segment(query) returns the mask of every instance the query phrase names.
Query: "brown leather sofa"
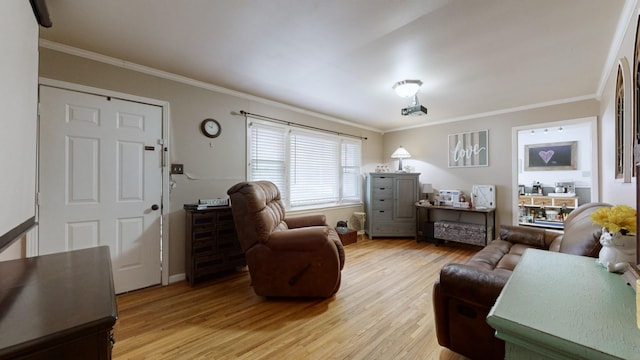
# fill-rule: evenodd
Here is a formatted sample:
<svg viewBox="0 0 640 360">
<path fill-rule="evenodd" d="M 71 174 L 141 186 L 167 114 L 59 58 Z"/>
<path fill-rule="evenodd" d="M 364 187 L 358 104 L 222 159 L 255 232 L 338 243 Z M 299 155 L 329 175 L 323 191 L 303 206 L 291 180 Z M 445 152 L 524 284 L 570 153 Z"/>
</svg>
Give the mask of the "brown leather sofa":
<svg viewBox="0 0 640 360">
<path fill-rule="evenodd" d="M 433 299 L 437 339 L 439 344 L 472 359 L 504 359 L 504 342 L 494 336 L 495 331 L 486 322 L 487 315 L 525 250 L 529 248 L 534 248 L 584 256 L 597 257 L 601 247 L 599 240 L 601 230 L 600 226 L 593 224 L 590 214 L 599 208 L 612 206 L 604 203 L 587 203 L 572 211 L 565 222 L 564 234 L 557 231 L 530 227 L 514 226 L 501 226 L 499 239 L 493 241 L 477 253 L 465 264 L 447 264 L 441 270 L 439 280 L 434 284 Z"/>
<path fill-rule="evenodd" d="M 253 288 L 257 295 L 268 297 L 330 297 L 338 291 L 341 281 L 341 271 L 344 265 L 345 257 L 342 244 L 335 230 L 326 225 L 325 215 L 313 215 L 285 218 L 285 212 L 278 189 L 273 183 L 265 181 L 239 183 L 230 188 L 227 192 L 230 197 L 233 216 L 240 245 L 245 253 Z"/>
</svg>

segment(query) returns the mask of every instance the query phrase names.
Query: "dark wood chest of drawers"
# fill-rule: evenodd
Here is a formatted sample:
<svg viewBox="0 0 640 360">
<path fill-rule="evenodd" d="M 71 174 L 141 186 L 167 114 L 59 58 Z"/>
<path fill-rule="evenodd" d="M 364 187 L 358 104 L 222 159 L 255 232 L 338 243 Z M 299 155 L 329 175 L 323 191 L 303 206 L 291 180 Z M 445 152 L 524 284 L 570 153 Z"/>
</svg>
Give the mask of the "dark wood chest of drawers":
<svg viewBox="0 0 640 360">
<path fill-rule="evenodd" d="M 237 239 L 231 207 L 227 206 L 213 207 L 201 210 L 194 210 L 185 208 L 186 214 L 186 235 L 185 242 L 186 246 L 185 253 L 186 257 L 185 266 L 187 279 L 191 285 L 199 281 L 209 279 L 221 273 L 232 271 L 239 267 L 245 266 L 246 262 L 244 254 Z"/>
<path fill-rule="evenodd" d="M 93 359 L 110 360 L 113 343 L 112 330 L 117 318 L 117 309 L 109 248 L 105 246 L 0 262 L 0 336 L 0 359 L 27 359 L 32 360 L 65 359 Z"/>
</svg>

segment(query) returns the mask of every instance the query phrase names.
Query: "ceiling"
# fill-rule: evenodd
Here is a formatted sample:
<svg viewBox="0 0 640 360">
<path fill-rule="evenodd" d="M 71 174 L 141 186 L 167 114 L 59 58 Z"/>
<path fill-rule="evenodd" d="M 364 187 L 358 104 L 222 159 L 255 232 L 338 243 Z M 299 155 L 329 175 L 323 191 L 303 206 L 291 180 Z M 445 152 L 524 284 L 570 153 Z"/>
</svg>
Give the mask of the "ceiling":
<svg viewBox="0 0 640 360">
<path fill-rule="evenodd" d="M 53 28 L 40 30 L 43 39 L 105 55 L 357 124 L 367 128 L 384 131 L 472 118 L 477 116 L 565 101 L 596 97 L 603 84 L 605 70 L 612 65 L 610 52 L 626 0 L 263 0 L 259 1 L 239 0 L 48 0 Z M 393 83 L 405 79 L 419 79 L 424 83 L 418 95 L 421 104 L 428 108 L 427 116 L 401 116 L 400 109 L 410 105 L 410 99 L 397 97 L 392 89 Z"/>
</svg>

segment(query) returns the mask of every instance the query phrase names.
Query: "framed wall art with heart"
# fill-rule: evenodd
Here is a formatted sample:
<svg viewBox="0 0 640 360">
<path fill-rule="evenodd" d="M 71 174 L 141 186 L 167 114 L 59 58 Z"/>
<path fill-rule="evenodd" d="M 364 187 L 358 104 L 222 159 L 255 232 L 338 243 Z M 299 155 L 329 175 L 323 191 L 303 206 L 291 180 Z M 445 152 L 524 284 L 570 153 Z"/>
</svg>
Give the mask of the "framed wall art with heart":
<svg viewBox="0 0 640 360">
<path fill-rule="evenodd" d="M 535 144 L 525 145 L 525 171 L 567 170 L 577 170 L 577 141 L 571 141 L 569 142 L 561 142 L 541 144 Z"/>
</svg>

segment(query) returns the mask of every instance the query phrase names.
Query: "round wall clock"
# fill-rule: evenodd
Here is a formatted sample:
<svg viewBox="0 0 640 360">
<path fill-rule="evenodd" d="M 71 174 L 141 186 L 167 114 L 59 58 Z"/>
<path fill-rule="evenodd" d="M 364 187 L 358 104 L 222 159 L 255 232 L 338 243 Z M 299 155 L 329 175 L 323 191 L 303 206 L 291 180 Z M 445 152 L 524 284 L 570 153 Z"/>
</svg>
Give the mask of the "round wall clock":
<svg viewBox="0 0 640 360">
<path fill-rule="evenodd" d="M 215 138 L 219 136 L 221 132 L 221 127 L 218 121 L 214 119 L 209 118 L 202 121 L 200 126 L 202 133 L 206 136 L 211 138 Z"/>
</svg>

